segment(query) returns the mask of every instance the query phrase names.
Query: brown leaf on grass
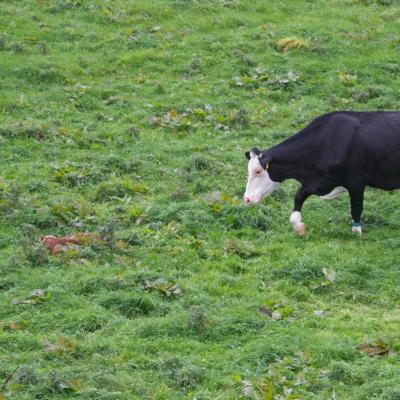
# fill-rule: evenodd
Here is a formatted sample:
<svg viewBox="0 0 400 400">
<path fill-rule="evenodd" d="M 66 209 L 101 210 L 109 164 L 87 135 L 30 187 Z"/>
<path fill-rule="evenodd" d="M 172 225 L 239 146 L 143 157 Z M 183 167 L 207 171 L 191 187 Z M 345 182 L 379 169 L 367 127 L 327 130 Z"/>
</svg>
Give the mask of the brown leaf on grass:
<svg viewBox="0 0 400 400">
<path fill-rule="evenodd" d="M 358 349 L 363 352 L 372 357 L 379 356 L 392 356 L 396 354 L 394 350 L 392 349 L 391 344 L 382 338 L 378 338 L 372 341 L 363 343 L 357 346 Z"/>
<path fill-rule="evenodd" d="M 55 342 L 51 343 L 46 340 L 43 344 L 44 348 L 47 352 L 56 354 L 57 355 L 62 355 L 66 353 L 73 353 L 76 349 L 77 345 L 74 339 L 70 338 L 68 338 L 62 335 L 58 335 Z"/>
<path fill-rule="evenodd" d="M 54 236 L 48 235 L 46 236 L 41 236 L 40 239 L 44 247 L 49 250 L 50 253 L 54 255 L 60 252 L 61 252 L 63 247 L 68 245 L 69 244 L 79 244 L 75 237 L 66 237 L 58 238 Z"/>
<path fill-rule="evenodd" d="M 23 322 L 10 322 L 0 321 L 0 330 L 9 331 L 16 331 L 24 328 L 25 325 L 26 327 L 26 323 L 22 321 Z"/>
<path fill-rule="evenodd" d="M 94 232 L 77 232 L 72 235 L 59 238 L 49 235 L 45 236 L 41 236 L 40 239 L 44 247 L 49 250 L 50 253 L 54 255 L 68 250 L 68 246 L 73 245 L 92 245 L 96 243 L 102 242 L 102 238 L 98 233 Z"/>
<path fill-rule="evenodd" d="M 364 344 L 360 344 L 357 348 L 365 353 L 370 356 L 375 356 L 384 355 L 388 353 L 389 351 L 389 349 L 385 348 L 380 348 L 382 347 L 372 345 L 369 343 L 362 343 Z"/>
</svg>

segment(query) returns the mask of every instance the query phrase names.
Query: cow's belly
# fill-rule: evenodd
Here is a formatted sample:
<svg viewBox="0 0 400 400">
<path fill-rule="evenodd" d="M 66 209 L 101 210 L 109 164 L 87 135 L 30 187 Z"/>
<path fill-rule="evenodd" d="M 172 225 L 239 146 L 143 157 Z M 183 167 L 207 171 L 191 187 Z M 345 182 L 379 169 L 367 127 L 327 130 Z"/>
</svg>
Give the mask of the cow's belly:
<svg viewBox="0 0 400 400">
<path fill-rule="evenodd" d="M 372 187 L 387 190 L 392 190 L 400 188 L 400 170 L 399 165 L 394 165 L 394 163 L 387 163 L 389 164 L 379 166 L 375 169 L 373 174 L 369 176 L 368 185 Z"/>
<path fill-rule="evenodd" d="M 368 171 L 366 184 L 369 186 L 386 190 L 400 189 L 400 131 L 394 141 L 394 137 L 391 143 L 382 143 L 377 141 L 375 149 L 371 150 L 365 155 L 363 164 L 362 165 L 362 169 L 366 169 Z"/>
<path fill-rule="evenodd" d="M 371 180 L 368 184 L 368 186 L 375 188 L 386 190 L 393 190 L 400 189 L 400 175 L 399 178 L 387 179 L 375 180 Z"/>
</svg>

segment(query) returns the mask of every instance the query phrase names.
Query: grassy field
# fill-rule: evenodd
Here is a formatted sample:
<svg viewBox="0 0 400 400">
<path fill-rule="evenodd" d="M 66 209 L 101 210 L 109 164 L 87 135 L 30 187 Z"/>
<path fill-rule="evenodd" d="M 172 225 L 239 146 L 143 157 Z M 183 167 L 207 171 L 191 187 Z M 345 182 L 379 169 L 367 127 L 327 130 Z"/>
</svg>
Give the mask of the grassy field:
<svg viewBox="0 0 400 400">
<path fill-rule="evenodd" d="M 256 208 L 241 205 L 248 165 L 243 153 L 255 146 L 266 148 L 297 132 L 317 115 L 334 110 L 400 110 L 400 3 L 396 0 L 139 0 L 135 1 L 55 0 L 2 0 L 0 10 L 0 399 L 242 399 L 373 399 L 400 400 L 400 232 L 400 194 L 370 190 L 366 191 L 363 237 L 351 235 L 348 195 L 328 203 L 310 198 L 302 212 L 309 231 L 303 239 L 294 235 L 288 220 L 297 183 L 290 181 Z M 60 236 L 93 231 L 84 244 L 52 257 L 40 244 L 40 235 Z"/>
</svg>

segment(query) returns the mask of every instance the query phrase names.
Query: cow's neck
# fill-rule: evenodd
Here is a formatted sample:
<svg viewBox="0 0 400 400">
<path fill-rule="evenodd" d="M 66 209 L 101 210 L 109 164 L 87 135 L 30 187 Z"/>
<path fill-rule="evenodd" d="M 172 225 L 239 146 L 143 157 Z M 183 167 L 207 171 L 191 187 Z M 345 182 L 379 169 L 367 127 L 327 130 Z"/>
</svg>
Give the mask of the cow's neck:
<svg viewBox="0 0 400 400">
<path fill-rule="evenodd" d="M 279 144 L 271 148 L 269 151 L 274 161 L 282 163 L 293 164 L 302 164 L 307 163 L 310 155 L 310 151 L 313 146 L 313 138 L 309 131 L 302 131 L 297 134 L 291 137 Z"/>
<path fill-rule="evenodd" d="M 303 184 L 307 178 L 315 173 L 305 165 L 300 163 L 292 163 L 280 162 L 274 161 L 271 166 L 268 170 L 270 174 L 271 179 L 277 182 L 281 182 L 287 179 L 295 179 Z"/>
<path fill-rule="evenodd" d="M 282 181 L 288 179 L 295 179 L 301 182 L 303 182 L 305 178 L 316 171 L 312 167 L 313 162 L 310 158 L 310 149 L 312 148 L 312 144 L 310 140 L 308 140 L 307 135 L 298 135 L 300 134 L 293 136 L 280 144 L 268 150 L 268 152 L 271 158 L 271 179 L 275 179 L 281 182 Z"/>
</svg>

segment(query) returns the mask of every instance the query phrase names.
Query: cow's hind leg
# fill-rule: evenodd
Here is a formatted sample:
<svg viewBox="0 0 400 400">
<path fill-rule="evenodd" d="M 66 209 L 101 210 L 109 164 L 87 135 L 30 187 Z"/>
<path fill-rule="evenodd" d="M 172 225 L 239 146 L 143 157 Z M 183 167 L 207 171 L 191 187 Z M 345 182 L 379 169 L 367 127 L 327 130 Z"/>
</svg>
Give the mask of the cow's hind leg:
<svg viewBox="0 0 400 400">
<path fill-rule="evenodd" d="M 361 216 L 363 209 L 364 187 L 348 189 L 350 196 L 351 210 L 352 220 L 352 232 L 360 234 L 362 233 L 361 222 Z"/>
<path fill-rule="evenodd" d="M 294 229 L 298 235 L 302 236 L 305 234 L 305 230 L 306 226 L 301 220 L 301 209 L 304 202 L 311 194 L 302 187 L 298 190 L 298 191 L 295 196 L 294 203 L 294 208 L 292 213 L 290 217 L 290 221 Z"/>
</svg>

